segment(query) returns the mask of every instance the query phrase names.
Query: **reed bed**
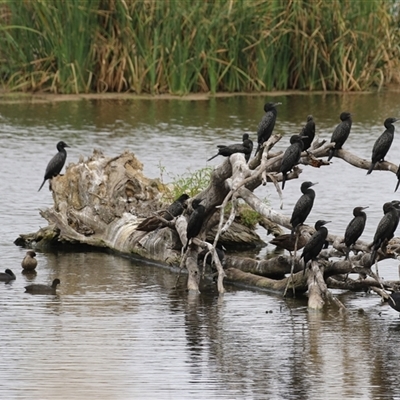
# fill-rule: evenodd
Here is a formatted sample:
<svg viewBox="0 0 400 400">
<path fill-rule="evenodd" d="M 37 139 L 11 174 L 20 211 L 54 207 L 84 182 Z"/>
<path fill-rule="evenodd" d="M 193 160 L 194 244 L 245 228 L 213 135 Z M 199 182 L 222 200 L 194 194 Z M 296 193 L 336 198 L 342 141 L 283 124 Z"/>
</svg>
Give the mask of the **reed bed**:
<svg viewBox="0 0 400 400">
<path fill-rule="evenodd" d="M 395 0 L 370 0 L 366 1 L 334 0 L 194 0 L 36 0 L 27 1 L 0 0 L 0 83 L 9 90 L 32 91 L 41 90 L 59 93 L 117 92 L 186 94 L 199 92 L 285 90 L 289 89 L 359 91 L 382 86 L 390 82 L 399 67 L 399 52 L 398 13 Z"/>
</svg>

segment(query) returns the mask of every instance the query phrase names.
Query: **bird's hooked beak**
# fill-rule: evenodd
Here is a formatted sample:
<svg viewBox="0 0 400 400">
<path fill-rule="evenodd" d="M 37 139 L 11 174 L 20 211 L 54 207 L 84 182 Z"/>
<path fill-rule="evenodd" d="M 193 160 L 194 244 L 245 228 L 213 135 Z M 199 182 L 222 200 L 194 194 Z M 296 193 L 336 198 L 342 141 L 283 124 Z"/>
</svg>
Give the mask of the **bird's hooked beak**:
<svg viewBox="0 0 400 400">
<path fill-rule="evenodd" d="M 333 221 L 321 221 L 323 222 L 322 225 L 325 225 L 332 222 Z"/>
<path fill-rule="evenodd" d="M 278 103 L 274 103 L 273 106 L 275 107 L 283 104 L 280 102 L 276 102 Z"/>
<path fill-rule="evenodd" d="M 316 183 L 312 183 L 311 187 L 312 186 L 319 184 L 319 182 L 314 182 Z"/>
</svg>

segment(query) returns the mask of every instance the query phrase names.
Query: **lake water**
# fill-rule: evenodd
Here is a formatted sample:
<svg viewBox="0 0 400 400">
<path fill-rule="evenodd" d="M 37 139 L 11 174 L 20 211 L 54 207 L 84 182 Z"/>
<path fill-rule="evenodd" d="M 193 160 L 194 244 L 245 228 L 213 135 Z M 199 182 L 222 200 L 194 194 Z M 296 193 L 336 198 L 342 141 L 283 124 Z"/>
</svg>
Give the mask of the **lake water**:
<svg viewBox="0 0 400 400">
<path fill-rule="evenodd" d="M 279 295 L 230 287 L 222 297 L 211 287 L 198 296 L 186 294 L 184 277 L 175 290 L 176 275 L 174 271 L 109 253 L 90 251 L 38 253 L 37 275 L 22 275 L 20 264 L 26 250 L 12 244 L 19 234 L 33 232 L 48 224 L 39 216 L 39 210 L 53 205 L 47 184 L 38 192 L 47 163 L 56 151 L 56 143 L 63 139 L 69 146 L 67 164 L 92 154 L 96 147 L 110 157 L 129 149 L 143 162 L 145 175 L 160 178 L 167 182 L 179 175 L 222 162 L 221 157 L 206 162 L 216 151 L 216 144 L 238 143 L 244 131 L 256 142 L 256 129 L 267 97 L 243 96 L 198 101 L 186 100 L 91 100 L 63 102 L 0 102 L 0 232 L 1 270 L 11 268 L 18 278 L 10 284 L 0 284 L 0 399 L 7 399 L 306 399 L 400 399 L 400 357 L 400 317 L 374 294 L 333 291 L 349 310 L 343 315 L 333 306 L 321 313 L 307 312 L 307 298 L 284 299 Z M 299 180 L 286 182 L 283 214 L 289 215 L 300 194 L 299 187 L 304 180 L 317 181 L 315 206 L 307 221 L 312 224 L 318 219 L 332 220 L 328 227 L 332 233 L 343 234 L 355 206 L 369 206 L 367 226 L 362 238 L 370 242 L 382 214 L 382 203 L 400 197 L 394 191 L 396 176 L 388 172 L 374 171 L 370 176 L 334 157 L 330 166 L 319 169 L 304 167 Z M 383 130 L 383 120 L 389 116 L 400 117 L 400 107 L 397 93 L 375 94 L 280 95 L 273 100 L 282 101 L 275 132 L 286 135 L 275 148 L 285 150 L 291 134 L 298 133 L 310 113 L 314 115 L 320 139 L 329 139 L 342 111 L 354 112 L 353 129 L 345 148 L 369 160 L 374 141 Z M 48 283 L 57 277 L 61 280 L 57 296 L 35 296 L 23 293 L 29 282 Z M 386 279 L 399 279 L 398 261 L 387 260 L 380 264 L 380 274 Z M 272 184 L 256 189 L 256 194 L 278 209 L 280 202 Z M 399 164 L 400 140 L 397 134 L 386 159 Z M 268 245 L 256 256 L 262 258 L 275 249 Z M 258 233 L 267 242 L 271 239 L 261 228 Z"/>
</svg>

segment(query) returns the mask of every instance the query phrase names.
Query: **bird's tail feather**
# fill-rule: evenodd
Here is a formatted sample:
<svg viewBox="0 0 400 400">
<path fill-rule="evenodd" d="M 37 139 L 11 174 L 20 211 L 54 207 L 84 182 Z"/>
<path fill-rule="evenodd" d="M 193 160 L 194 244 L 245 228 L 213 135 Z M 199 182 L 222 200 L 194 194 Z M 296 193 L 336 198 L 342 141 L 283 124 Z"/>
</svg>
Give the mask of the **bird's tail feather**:
<svg viewBox="0 0 400 400">
<path fill-rule="evenodd" d="M 46 180 L 45 178 L 38 190 L 39 191 L 40 191 L 44 184 Z"/>
<path fill-rule="evenodd" d="M 370 175 L 373 170 L 376 164 L 376 163 L 371 162 L 370 166 L 368 170 L 367 175 L 368 175 L 369 173 Z"/>
</svg>

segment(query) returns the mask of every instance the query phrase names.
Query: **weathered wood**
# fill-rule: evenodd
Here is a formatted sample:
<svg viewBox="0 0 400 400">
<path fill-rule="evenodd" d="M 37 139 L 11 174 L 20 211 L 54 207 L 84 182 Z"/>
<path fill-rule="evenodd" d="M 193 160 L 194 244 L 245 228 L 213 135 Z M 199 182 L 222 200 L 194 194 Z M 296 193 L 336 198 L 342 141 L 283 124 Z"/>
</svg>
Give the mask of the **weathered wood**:
<svg viewBox="0 0 400 400">
<path fill-rule="evenodd" d="M 252 192 L 259 186 L 272 181 L 282 197 L 278 183 L 282 178 L 282 174 L 278 173 L 283 153 L 272 153 L 271 149 L 280 139 L 280 135 L 272 135 L 258 155 L 247 165 L 242 154 L 235 154 L 225 160 L 213 170 L 209 186 L 196 196 L 206 208 L 202 229 L 182 258 L 181 247 L 187 242 L 186 233 L 187 221 L 192 211 L 191 200 L 185 213 L 153 232 L 136 231 L 136 227 L 141 221 L 162 207 L 162 195 L 168 188 L 158 180 L 145 178 L 142 165 L 129 151 L 113 158 L 106 157 L 99 151 L 95 151 L 91 157 L 68 166 L 64 175 L 53 178 L 51 184 L 54 206 L 40 212 L 50 225 L 31 235 L 21 235 L 20 243 L 25 241 L 40 247 L 56 242 L 75 243 L 107 248 L 128 254 L 134 253 L 146 258 L 173 265 L 183 265 L 188 271 L 188 290 L 192 293 L 198 293 L 201 276 L 198 268 L 197 257 L 200 250 L 206 246 L 211 253 L 218 271 L 218 289 L 221 294 L 224 290 L 223 283 L 225 275 L 230 282 L 279 292 L 283 292 L 288 282 L 291 263 L 290 257 L 282 256 L 260 261 L 230 256 L 225 257 L 224 270 L 214 249 L 219 237 L 236 244 L 238 239 L 253 242 L 257 241 L 255 233 L 238 226 L 235 220 L 238 200 L 242 200 L 265 218 L 268 224 L 283 233 L 281 227 L 290 229 L 289 217 L 269 207 Z M 357 273 L 361 276 L 371 276 L 369 258 L 370 244 L 358 240 L 353 250 L 357 254 L 350 257 L 349 261 L 341 260 L 334 262 L 327 261 L 329 257 L 345 255 L 343 237 L 330 233 L 328 237 L 331 247 L 322 251 L 318 264 L 313 261 L 311 270 L 304 275 L 298 253 L 294 260 L 294 276 L 288 287 L 297 293 L 309 290 L 309 308 L 319 310 L 327 299 L 335 302 L 342 307 L 331 295 L 327 285 L 341 285 L 352 290 L 360 290 L 372 285 L 373 279 L 369 278 L 358 281 L 342 278 L 351 273 Z M 327 156 L 332 143 L 315 142 L 309 154 L 303 151 L 300 163 L 318 168 L 331 164 L 320 158 Z M 367 169 L 370 162 L 342 149 L 335 152 L 336 156 L 356 167 Z M 379 258 L 400 256 L 400 238 L 394 238 L 387 247 L 385 253 L 379 252 Z M 378 168 L 396 173 L 398 166 L 389 162 L 379 163 Z M 303 171 L 297 165 L 286 179 L 297 179 Z M 310 235 L 315 231 L 312 227 L 302 226 L 303 234 Z M 230 216 L 226 217 L 225 210 L 228 204 L 232 205 Z M 206 238 L 214 241 L 214 248 L 205 242 Z"/>
</svg>

